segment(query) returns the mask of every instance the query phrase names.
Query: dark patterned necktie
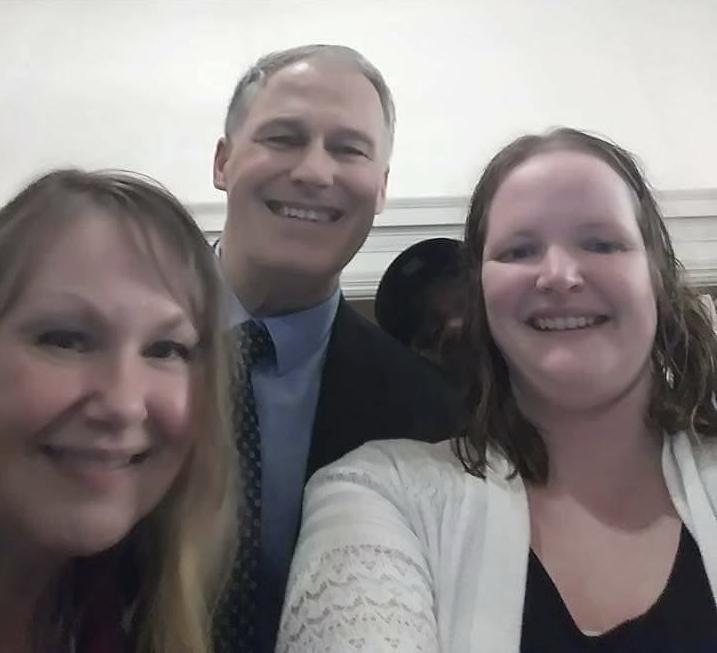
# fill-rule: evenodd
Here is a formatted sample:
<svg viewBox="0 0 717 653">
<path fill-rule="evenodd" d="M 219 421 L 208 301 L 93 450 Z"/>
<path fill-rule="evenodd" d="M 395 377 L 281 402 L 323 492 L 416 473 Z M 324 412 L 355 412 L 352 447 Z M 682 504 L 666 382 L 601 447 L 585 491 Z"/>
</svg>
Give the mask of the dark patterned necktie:
<svg viewBox="0 0 717 653">
<path fill-rule="evenodd" d="M 237 369 L 232 379 L 233 413 L 232 417 L 239 456 L 240 484 L 244 501 L 240 518 L 240 548 L 233 567 L 228 585 L 219 607 L 214 626 L 215 653 L 250 653 L 254 650 L 259 562 L 261 546 L 261 442 L 251 375 L 253 367 L 260 362 L 270 360 L 275 356 L 273 343 L 265 326 L 249 320 L 233 328 L 233 337 L 237 353 Z"/>
</svg>

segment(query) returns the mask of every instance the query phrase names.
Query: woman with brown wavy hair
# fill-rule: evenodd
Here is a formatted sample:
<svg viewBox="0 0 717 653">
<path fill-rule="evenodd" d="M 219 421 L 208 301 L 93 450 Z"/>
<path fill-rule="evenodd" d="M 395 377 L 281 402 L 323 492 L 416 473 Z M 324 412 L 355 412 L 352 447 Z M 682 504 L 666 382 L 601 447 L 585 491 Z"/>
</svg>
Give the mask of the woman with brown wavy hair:
<svg viewBox="0 0 717 653">
<path fill-rule="evenodd" d="M 369 444 L 316 474 L 308 486 L 302 533 L 293 565 L 282 622 L 279 651 L 326 650 L 485 652 L 604 651 L 700 652 L 717 648 L 717 405 L 717 339 L 702 304 L 686 284 L 652 193 L 632 156 L 613 143 L 573 129 L 557 129 L 546 134 L 519 138 L 491 159 L 474 192 L 465 231 L 473 293 L 463 346 L 474 419 L 462 437 L 435 445 L 403 441 Z"/>
<path fill-rule="evenodd" d="M 207 653 L 210 649 L 210 617 L 235 547 L 235 458 L 227 425 L 226 358 L 221 339 L 221 288 L 213 254 L 187 211 L 168 192 L 145 178 L 122 173 L 61 170 L 42 176 L 0 209 L 0 567 L 0 649 L 17 653 Z"/>
</svg>

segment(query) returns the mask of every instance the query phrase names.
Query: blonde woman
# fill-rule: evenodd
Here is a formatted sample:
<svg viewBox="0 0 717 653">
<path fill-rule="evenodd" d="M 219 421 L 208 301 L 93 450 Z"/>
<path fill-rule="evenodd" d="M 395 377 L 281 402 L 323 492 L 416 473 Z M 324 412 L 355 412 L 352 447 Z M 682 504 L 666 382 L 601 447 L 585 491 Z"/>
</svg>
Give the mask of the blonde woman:
<svg viewBox="0 0 717 653">
<path fill-rule="evenodd" d="M 221 287 L 216 276 L 214 258 L 199 229 L 179 202 L 152 182 L 132 175 L 62 170 L 39 178 L 0 210 L 0 596 L 0 649 L 17 653 L 205 653 L 210 650 L 210 618 L 235 541 L 235 458 L 227 424 L 225 368 L 220 325 Z"/>
</svg>

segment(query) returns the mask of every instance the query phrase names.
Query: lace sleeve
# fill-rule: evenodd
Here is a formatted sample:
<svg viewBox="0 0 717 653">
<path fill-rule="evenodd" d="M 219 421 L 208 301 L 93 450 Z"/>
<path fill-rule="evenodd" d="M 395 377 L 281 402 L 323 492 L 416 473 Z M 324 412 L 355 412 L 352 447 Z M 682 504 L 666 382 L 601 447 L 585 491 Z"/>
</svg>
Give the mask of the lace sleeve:
<svg viewBox="0 0 717 653">
<path fill-rule="evenodd" d="M 338 472 L 315 478 L 307 488 L 304 522 L 289 581 L 276 652 L 281 653 L 342 653 L 358 651 L 374 653 L 436 653 L 438 649 L 431 579 L 420 543 L 389 489 L 378 484 L 370 475 Z"/>
</svg>

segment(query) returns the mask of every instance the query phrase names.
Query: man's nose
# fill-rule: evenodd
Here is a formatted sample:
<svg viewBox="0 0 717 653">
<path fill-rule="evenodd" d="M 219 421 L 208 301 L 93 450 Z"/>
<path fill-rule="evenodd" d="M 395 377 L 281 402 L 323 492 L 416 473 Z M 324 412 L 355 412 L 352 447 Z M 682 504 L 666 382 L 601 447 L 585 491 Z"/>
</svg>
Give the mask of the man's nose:
<svg viewBox="0 0 717 653">
<path fill-rule="evenodd" d="M 541 260 L 535 287 L 544 292 L 567 292 L 580 289 L 583 285 L 583 279 L 578 258 L 564 247 L 550 246 Z"/>
<path fill-rule="evenodd" d="M 333 184 L 336 167 L 336 161 L 329 151 L 327 151 L 322 141 L 316 140 L 308 144 L 301 152 L 291 172 L 291 180 L 300 184 L 317 187 L 327 187 Z"/>
</svg>

